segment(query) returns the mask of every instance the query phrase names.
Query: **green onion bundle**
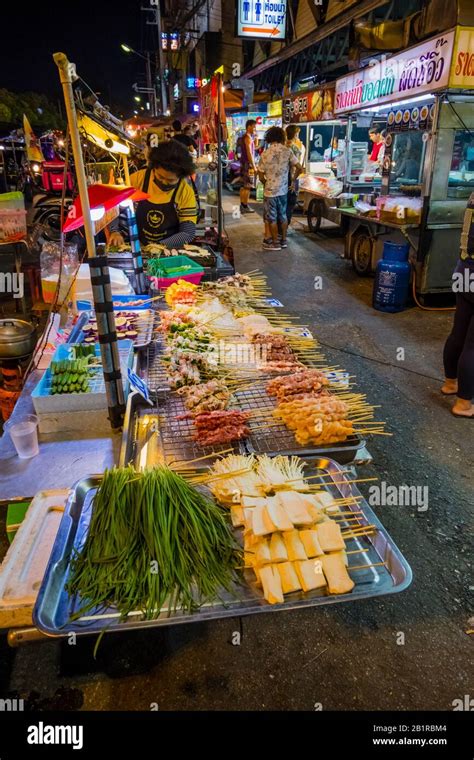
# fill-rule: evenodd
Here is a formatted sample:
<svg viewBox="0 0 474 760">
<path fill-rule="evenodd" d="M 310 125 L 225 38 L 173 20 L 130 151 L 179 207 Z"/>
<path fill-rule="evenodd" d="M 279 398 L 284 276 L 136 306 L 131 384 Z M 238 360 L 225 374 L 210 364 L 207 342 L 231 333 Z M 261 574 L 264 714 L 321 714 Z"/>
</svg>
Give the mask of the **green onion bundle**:
<svg viewBox="0 0 474 760">
<path fill-rule="evenodd" d="M 81 599 L 80 616 L 98 606 L 115 606 L 124 618 L 132 611 L 142 611 L 145 619 L 156 619 L 165 603 L 169 611 L 180 609 L 191 612 L 205 602 L 218 598 L 222 590 L 231 591 L 239 579 L 238 568 L 243 565 L 241 552 L 225 514 L 218 505 L 191 486 L 178 474 L 163 466 L 138 472 L 131 466 L 106 471 L 94 499 L 90 526 L 84 545 L 72 559 L 69 579 L 66 588 L 70 595 L 78 594 Z"/>
</svg>

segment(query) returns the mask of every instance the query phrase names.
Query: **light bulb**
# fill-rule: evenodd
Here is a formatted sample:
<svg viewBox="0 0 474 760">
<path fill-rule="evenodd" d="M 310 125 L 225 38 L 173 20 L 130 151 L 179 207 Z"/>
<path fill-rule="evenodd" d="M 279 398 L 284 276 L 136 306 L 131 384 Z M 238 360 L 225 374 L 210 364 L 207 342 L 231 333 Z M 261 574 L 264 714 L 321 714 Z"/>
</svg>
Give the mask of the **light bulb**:
<svg viewBox="0 0 474 760">
<path fill-rule="evenodd" d="M 103 218 L 103 217 L 105 213 L 105 208 L 102 206 L 100 206 L 95 208 L 91 208 L 90 212 L 91 220 L 95 222 L 96 221 L 98 221 Z"/>
</svg>

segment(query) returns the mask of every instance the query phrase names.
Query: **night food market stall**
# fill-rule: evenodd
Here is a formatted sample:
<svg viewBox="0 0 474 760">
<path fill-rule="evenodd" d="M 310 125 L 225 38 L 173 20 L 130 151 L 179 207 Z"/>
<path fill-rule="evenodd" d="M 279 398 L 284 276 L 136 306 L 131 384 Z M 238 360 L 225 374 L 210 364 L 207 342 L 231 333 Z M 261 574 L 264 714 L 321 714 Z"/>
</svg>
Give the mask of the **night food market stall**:
<svg viewBox="0 0 474 760">
<path fill-rule="evenodd" d="M 371 409 L 359 395 L 347 392 L 347 379 L 326 366 L 314 340 L 292 319 L 264 306 L 268 286 L 260 276 L 237 275 L 227 280 L 193 287 L 183 281 L 166 290 L 167 309 L 160 309 L 161 387 L 153 390 L 159 398 L 150 406 L 138 393 L 129 397 L 119 469 L 99 477 L 89 476 L 78 482 L 64 511 L 71 517 L 61 524 L 33 615 L 40 630 L 60 636 L 62 628 L 95 634 L 103 630 L 138 628 L 352 600 L 402 590 L 412 579 L 408 566 L 344 469 L 331 458 L 351 461 L 361 432 L 383 432 L 380 423 L 370 424 Z M 141 557 L 126 562 L 130 591 L 125 595 L 109 566 L 107 587 L 86 577 L 90 553 L 108 554 L 107 541 L 115 541 L 122 509 L 135 515 L 139 533 L 147 530 L 142 491 L 150 492 L 156 511 L 153 534 L 162 542 L 159 512 L 173 510 L 177 522 L 156 571 L 170 584 L 157 587 L 151 576 L 138 570 L 147 560 L 147 543 L 140 544 Z M 200 531 L 204 538 L 210 518 L 221 535 L 219 554 L 202 538 L 206 569 L 185 560 L 178 578 L 178 558 L 185 551 L 192 558 Z M 127 504 L 117 502 L 116 489 L 127 482 L 134 484 Z M 117 522 L 103 530 L 111 505 L 116 505 Z M 131 551 L 131 536 L 122 533 L 124 556 Z M 87 533 L 86 541 L 76 561 L 70 559 Z M 250 340 L 255 353 L 241 360 Z M 191 507 L 195 515 L 192 526 L 185 514 Z M 269 353 L 261 363 L 260 349 L 265 344 Z M 225 509 L 216 511 L 215 500 Z M 305 388 L 304 400 L 298 395 Z"/>
<path fill-rule="evenodd" d="M 159 334 L 154 343 L 161 362 L 161 377 L 152 377 L 137 361 L 144 387 L 129 396 L 119 458 L 110 451 L 97 467 L 98 445 L 94 463 L 80 457 L 72 469 L 65 464 L 72 452 L 71 443 L 66 441 L 61 476 L 54 466 L 46 489 L 45 473 L 35 479 L 47 493 L 37 494 L 32 513 L 45 512 L 50 516 L 47 542 L 53 548 L 50 558 L 44 544 L 40 564 L 33 562 L 26 583 L 42 585 L 37 598 L 31 589 L 23 611 L 1 596 L 34 546 L 32 516 L 22 524 L 0 574 L 0 620 L 21 620 L 25 626 L 32 614 L 35 627 L 10 633 L 13 642 L 34 637 L 36 628 L 51 635 L 63 635 L 63 627 L 83 633 L 142 627 L 347 601 L 404 590 L 411 581 L 411 569 L 358 490 L 348 465 L 357 461 L 367 436 L 384 433 L 383 423 L 373 421 L 374 411 L 341 370 L 328 366 L 313 337 L 293 319 L 268 305 L 269 287 L 261 276 L 251 273 L 197 286 L 181 281 L 166 290 L 166 303 L 158 310 Z M 115 492 L 120 482 L 133 484 L 129 502 L 121 507 L 135 513 L 140 533 L 147 530 L 142 489 L 152 494 L 155 506 L 172 498 L 177 528 L 164 555 L 169 581 L 160 592 L 146 573 L 138 583 L 139 564 L 146 559 L 146 542 L 139 542 L 142 559 L 135 557 L 126 563 L 131 593 L 126 600 L 119 587 L 109 582 L 103 598 L 85 576 L 88 552 L 108 553 L 107 543 L 119 528 L 121 509 Z M 207 570 L 192 581 L 187 571 L 178 578 L 177 559 L 185 549 L 190 552 L 209 528 L 210 519 L 222 537 L 220 554 L 206 544 Z M 28 482 L 17 474 L 14 458 L 9 457 L 9 491 L 18 495 Z M 186 513 L 192 507 L 200 518 L 188 528 Z M 106 531 L 102 529 L 112 504 L 116 518 Z M 131 551 L 131 535 L 122 534 L 124 553 Z M 72 554 L 87 537 L 77 561 L 72 562 Z M 28 488 L 35 486 L 34 469 L 29 468 Z M 154 531 L 160 537 L 159 510 Z M 151 391 L 151 405 L 141 396 Z M 107 469 L 104 476 L 89 473 Z"/>
<path fill-rule="evenodd" d="M 352 208 L 339 208 L 337 212 L 346 219 L 345 256 L 353 261 L 356 270 L 362 275 L 373 271 L 382 251 L 384 240 L 411 244 L 410 258 L 416 270 L 416 289 L 419 294 L 450 292 L 452 287 L 452 274 L 457 258 L 463 216 L 468 197 L 474 189 L 474 152 L 472 134 L 474 127 L 474 75 L 464 71 L 462 62 L 468 53 L 473 29 L 458 28 L 422 43 L 375 65 L 341 78 L 336 82 L 335 113 L 341 117 L 356 113 L 369 115 L 386 126 L 385 151 L 381 172 L 380 196 L 356 201 Z"/>
<path fill-rule="evenodd" d="M 299 137 L 305 149 L 305 174 L 299 180 L 299 194 L 302 199 L 304 212 L 307 216 L 308 225 L 310 232 L 319 232 L 323 218 L 340 226 L 342 218 L 338 210 L 341 193 L 372 193 L 381 184 L 381 176 L 369 162 L 368 143 L 371 118 L 350 115 L 337 117 L 334 110 L 334 85 L 313 90 L 296 93 L 284 99 L 283 108 L 283 120 L 285 127 L 291 124 L 299 126 L 300 132 Z"/>
<path fill-rule="evenodd" d="M 112 298 L 104 250 L 95 244 L 92 211 L 100 207 L 87 188 L 71 85 L 75 71 L 62 53 L 54 57 L 61 72 L 80 196 L 75 208 L 86 232 L 95 314 L 75 326 L 67 344 L 53 346 L 53 355 L 29 378 L 11 422 L 22 425 L 33 410 L 40 419 L 40 440 L 26 453 L 20 435 L 32 436 L 36 424 L 28 417 L 29 428 L 1 438 L 2 498 L 32 502 L 0 570 L 0 626 L 12 628 L 10 640 L 17 643 L 42 633 L 61 637 L 72 631 L 83 634 L 351 601 L 405 590 L 412 580 L 410 567 L 358 489 L 353 465 L 367 461 L 366 437 L 390 434 L 346 372 L 328 364 L 312 334 L 294 317 L 283 314 L 273 300 L 265 278 L 256 271 L 198 285 L 186 274 L 168 286 L 158 300 L 155 335 L 138 324 L 149 304 L 145 297 L 133 298 L 125 310 Z M 98 433 L 93 419 L 106 410 L 112 429 Z M 154 343 L 154 377 L 141 353 L 148 342 Z M 118 188 L 116 198 L 133 193 L 133 188 Z M 119 348 L 118 333 L 126 334 Z M 116 451 L 121 427 L 120 454 Z"/>
</svg>

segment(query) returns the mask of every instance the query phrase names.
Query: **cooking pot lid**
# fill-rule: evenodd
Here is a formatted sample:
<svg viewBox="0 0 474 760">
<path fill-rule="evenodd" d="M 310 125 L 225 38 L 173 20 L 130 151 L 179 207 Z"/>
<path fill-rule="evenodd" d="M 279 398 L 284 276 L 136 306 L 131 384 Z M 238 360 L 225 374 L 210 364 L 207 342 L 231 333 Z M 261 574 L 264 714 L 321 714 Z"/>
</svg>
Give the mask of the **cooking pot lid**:
<svg viewBox="0 0 474 760">
<path fill-rule="evenodd" d="M 35 333 L 35 328 L 30 323 L 14 318 L 5 318 L 0 320 L 0 345 L 10 344 L 20 342 L 30 338 Z"/>
</svg>

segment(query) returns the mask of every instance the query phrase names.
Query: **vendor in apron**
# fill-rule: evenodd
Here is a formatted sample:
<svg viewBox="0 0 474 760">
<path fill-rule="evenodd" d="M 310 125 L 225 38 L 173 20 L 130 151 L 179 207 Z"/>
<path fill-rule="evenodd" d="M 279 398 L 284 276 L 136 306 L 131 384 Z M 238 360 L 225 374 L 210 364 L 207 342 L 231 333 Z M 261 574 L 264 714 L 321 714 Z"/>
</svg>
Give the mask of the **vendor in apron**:
<svg viewBox="0 0 474 760">
<path fill-rule="evenodd" d="M 130 185 L 149 194 L 149 199 L 137 202 L 136 215 L 140 241 L 143 246 L 157 242 L 170 248 L 178 248 L 191 241 L 195 238 L 198 212 L 195 194 L 187 179 L 195 170 L 190 153 L 184 146 L 174 140 L 170 140 L 150 149 L 147 168 L 132 174 L 130 178 Z M 124 241 L 119 232 L 113 232 L 109 240 L 110 245 L 121 245 Z"/>
</svg>

